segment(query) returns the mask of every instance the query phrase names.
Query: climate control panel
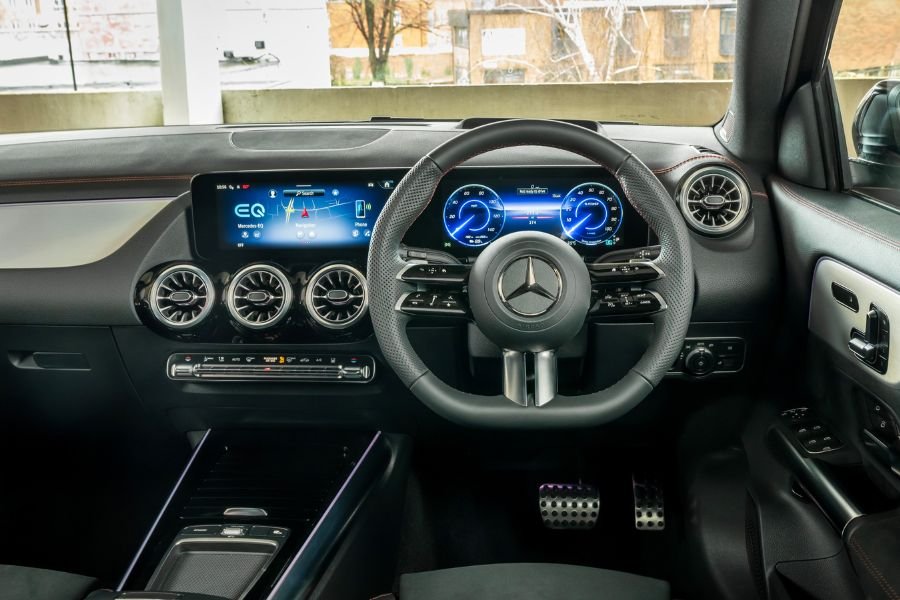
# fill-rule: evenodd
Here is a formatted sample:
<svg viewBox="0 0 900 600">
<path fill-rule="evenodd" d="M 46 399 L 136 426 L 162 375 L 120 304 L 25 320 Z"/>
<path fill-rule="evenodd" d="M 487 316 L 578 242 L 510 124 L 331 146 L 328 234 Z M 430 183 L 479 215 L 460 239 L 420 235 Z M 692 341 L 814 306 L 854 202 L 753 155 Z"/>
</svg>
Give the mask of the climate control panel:
<svg viewBox="0 0 900 600">
<path fill-rule="evenodd" d="M 375 360 L 369 355 L 228 353 L 219 354 L 199 353 L 178 353 L 170 356 L 167 362 L 166 371 L 169 378 L 175 380 L 242 381 L 298 381 L 321 382 L 366 383 L 373 379 L 375 374 Z"/>
</svg>

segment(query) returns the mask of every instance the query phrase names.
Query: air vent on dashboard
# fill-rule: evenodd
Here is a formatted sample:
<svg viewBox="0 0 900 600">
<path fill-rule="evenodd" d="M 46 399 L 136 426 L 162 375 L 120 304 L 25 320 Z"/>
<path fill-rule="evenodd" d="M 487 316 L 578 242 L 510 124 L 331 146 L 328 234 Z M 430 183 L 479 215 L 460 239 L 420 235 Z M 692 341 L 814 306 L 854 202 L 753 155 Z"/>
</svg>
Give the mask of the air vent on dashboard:
<svg viewBox="0 0 900 600">
<path fill-rule="evenodd" d="M 723 235 L 732 231 L 741 225 L 748 214 L 750 203 L 750 194 L 748 186 L 738 174 L 730 169 L 718 166 L 705 166 L 691 173 L 682 182 L 677 193 L 680 208 L 689 225 L 696 230 L 709 235 Z"/>
<path fill-rule="evenodd" d="M 150 308 L 155 318 L 170 329 L 185 329 L 199 324 L 209 315 L 215 300 L 215 289 L 208 275 L 200 269 L 192 265 L 178 264 L 167 268 L 159 274 L 153 282 L 150 293 Z"/>
<path fill-rule="evenodd" d="M 306 289 L 305 302 L 311 317 L 322 326 L 333 329 L 343 329 L 351 326 L 364 316 L 368 306 L 367 285 L 362 272 L 348 265 L 336 264 L 322 268 L 312 275 Z"/>
<path fill-rule="evenodd" d="M 288 277 L 278 268 L 263 264 L 254 264 L 241 269 L 233 278 L 226 293 L 226 302 L 229 313 L 240 324 L 250 329 L 264 329 L 276 325 L 288 314 L 293 298 L 293 291 Z"/>
</svg>

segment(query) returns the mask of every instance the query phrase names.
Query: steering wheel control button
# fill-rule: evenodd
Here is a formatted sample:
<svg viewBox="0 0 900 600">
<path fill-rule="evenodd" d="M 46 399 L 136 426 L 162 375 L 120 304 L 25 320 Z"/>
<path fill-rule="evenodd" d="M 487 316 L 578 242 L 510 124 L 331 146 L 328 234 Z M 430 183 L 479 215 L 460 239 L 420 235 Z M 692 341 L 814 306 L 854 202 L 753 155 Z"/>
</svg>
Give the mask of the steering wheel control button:
<svg viewBox="0 0 900 600">
<path fill-rule="evenodd" d="M 562 283 L 560 274 L 556 266 L 541 257 L 528 255 L 511 262 L 501 273 L 498 284 L 498 289 L 501 300 L 507 308 L 518 315 L 526 317 L 535 317 L 547 313 L 558 301 L 562 292 Z"/>
<path fill-rule="evenodd" d="M 739 338 L 690 338 L 685 341 L 682 351 L 669 372 L 674 373 L 700 377 L 712 374 L 723 374 L 736 373 L 744 367 L 746 342 Z"/>
<path fill-rule="evenodd" d="M 665 305 L 661 298 L 654 292 L 643 289 L 610 288 L 600 290 L 600 295 L 590 311 L 595 317 L 651 314 L 664 309 Z"/>
<path fill-rule="evenodd" d="M 433 285 L 442 285 L 461 286 L 467 281 L 471 267 L 467 265 L 412 264 L 400 273 L 400 279 L 406 282 Z"/>
<path fill-rule="evenodd" d="M 624 263 L 596 263 L 588 264 L 588 268 L 592 281 L 597 284 L 621 283 L 634 283 L 652 281 L 662 277 L 662 272 L 654 263 L 647 261 L 636 261 Z"/>
<path fill-rule="evenodd" d="M 405 314 L 416 315 L 455 316 L 466 316 L 469 312 L 461 292 L 417 291 L 403 296 L 398 304 L 398 309 Z"/>
<path fill-rule="evenodd" d="M 170 379 L 178 381 L 187 380 L 228 381 L 300 381 L 366 383 L 374 378 L 376 361 L 370 356 L 360 355 L 304 354 L 238 354 L 234 353 L 216 354 L 201 354 L 179 353 L 170 356 L 167 363 L 167 373 Z"/>
</svg>

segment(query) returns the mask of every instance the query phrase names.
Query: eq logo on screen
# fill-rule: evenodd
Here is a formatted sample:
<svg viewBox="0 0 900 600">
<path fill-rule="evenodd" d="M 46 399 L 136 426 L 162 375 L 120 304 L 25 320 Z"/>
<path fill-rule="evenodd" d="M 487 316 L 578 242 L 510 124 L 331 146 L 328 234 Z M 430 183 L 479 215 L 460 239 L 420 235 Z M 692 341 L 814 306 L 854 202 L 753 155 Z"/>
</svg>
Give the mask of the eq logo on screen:
<svg viewBox="0 0 900 600">
<path fill-rule="evenodd" d="M 240 218 L 247 218 L 251 217 L 258 218 L 265 216 L 265 207 L 259 203 L 250 204 L 246 203 L 240 203 L 235 206 L 234 211 L 235 215 Z"/>
</svg>

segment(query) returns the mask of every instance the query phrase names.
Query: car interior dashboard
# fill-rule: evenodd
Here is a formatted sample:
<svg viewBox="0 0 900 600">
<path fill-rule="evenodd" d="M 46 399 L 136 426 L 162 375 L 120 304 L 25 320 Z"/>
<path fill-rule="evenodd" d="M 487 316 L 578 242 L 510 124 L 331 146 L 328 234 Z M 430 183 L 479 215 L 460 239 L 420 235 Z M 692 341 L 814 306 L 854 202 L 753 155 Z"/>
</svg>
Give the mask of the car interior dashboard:
<svg viewBox="0 0 900 600">
<path fill-rule="evenodd" d="M 665 2 L 631 14 L 616 2 L 569 15 L 575 24 L 593 11 L 629 35 L 602 43 L 604 81 L 582 83 L 578 53 L 568 56 L 564 27 L 553 27 L 552 62 L 576 67 L 562 80 L 512 83 L 520 68 L 491 67 L 498 84 L 365 87 L 337 78 L 329 89 L 234 89 L 234 77 L 278 68 L 280 51 L 255 42 L 263 57 L 205 65 L 231 88 L 220 93 L 196 79 L 221 120 L 305 118 L 323 111 L 353 119 L 390 98 L 393 110 L 455 118 L 373 117 L 363 121 L 195 124 L 0 135 L 0 598 L 15 600 L 436 600 L 447 598 L 805 600 L 897 600 L 900 592 L 900 215 L 896 205 L 900 88 L 875 46 L 897 59 L 889 2 L 858 2 L 842 13 L 840 0 L 756 0 L 681 7 Z M 42 123 L 76 122 L 83 114 L 42 115 L 41 106 L 111 106 L 171 122 L 171 93 L 200 89 L 164 75 L 160 94 L 153 89 L 13 97 Z M 459 78 L 470 47 L 532 45 L 532 29 L 478 29 L 496 10 L 451 10 L 443 21 L 453 53 L 443 78 Z M 159 2 L 159 28 L 182 35 L 216 3 Z M 582 119 L 477 117 L 479 99 L 497 96 L 513 116 L 554 109 Z M 644 64 L 643 50 L 616 45 L 635 36 L 652 42 L 658 28 L 667 65 Z M 408 77 L 440 58 L 403 42 Z M 203 59 L 199 37 L 171 54 L 192 68 Z M 644 123 L 595 121 L 623 105 Z M 697 50 L 716 81 L 689 81 Z M 26 74 L 45 58 L 15 58 L 2 67 Z M 332 54 L 332 72 L 355 71 L 350 54 Z M 384 51 L 385 75 L 403 72 L 403 60 Z M 697 126 L 651 124 L 702 121 L 712 108 L 718 121 Z M 847 52 L 861 55 L 865 69 L 847 70 Z M 614 68 L 626 54 L 641 64 L 636 71 Z M 407 14 L 381 20 L 408 30 Z"/>
<path fill-rule="evenodd" d="M 468 131 L 461 122 L 184 128 L 165 133 L 87 132 L 16 147 L 34 158 L 15 179 L 5 178 L 0 209 L 18 224 L 0 239 L 1 335 L 8 379 L 19 393 L 36 394 L 27 410 L 35 420 L 59 410 L 53 399 L 66 396 L 78 410 L 66 413 L 83 432 L 113 425 L 125 410 L 136 422 L 192 436 L 192 459 L 117 589 L 167 588 L 193 547 L 229 553 L 235 540 L 252 538 L 265 569 L 241 584 L 258 595 L 309 584 L 289 579 L 327 548 L 305 549 L 300 542 L 317 531 L 303 511 L 316 515 L 325 529 L 353 506 L 330 508 L 280 479 L 290 471 L 302 482 L 319 476 L 306 458 L 312 447 L 334 478 L 320 484 L 324 498 L 354 498 L 410 457 L 406 443 L 385 433 L 489 440 L 460 428 L 416 400 L 376 333 L 372 309 L 389 285 L 371 280 L 372 249 L 391 199 L 422 157 Z M 679 274 L 661 267 L 667 239 L 649 224 L 656 217 L 646 190 L 625 185 L 616 169 L 558 149 L 527 145 L 494 150 L 447 170 L 400 239 L 398 280 L 408 289 L 391 309 L 403 317 L 410 344 L 432 375 L 470 397 L 511 396 L 509 354 L 474 317 L 471 286 L 482 257 L 520 238 L 548 240 L 543 276 L 528 258 L 520 274 L 549 290 L 561 275 L 552 262 L 574 256 L 590 278 L 584 323 L 552 356 L 558 377 L 558 402 L 614 386 L 653 345 L 653 335 L 680 296 L 662 286 Z M 629 448 L 647 435 L 664 436 L 684 405 L 703 413 L 706 399 L 740 397 L 745 388 L 765 379 L 776 333 L 785 323 L 772 317 L 783 298 L 784 271 L 773 204 L 761 173 L 728 153 L 708 128 L 595 125 L 658 179 L 667 207 L 683 228 L 692 259 L 689 317 L 683 340 L 656 387 L 639 407 L 603 427 L 603 443 Z M 243 505 L 264 504 L 249 490 L 241 507 L 206 493 L 212 480 L 236 460 L 235 482 L 251 476 L 290 498 L 295 510 L 263 516 L 241 512 Z M 539 369 L 545 354 L 522 362 L 529 403 L 540 398 Z M 47 154 L 72 156 L 53 180 L 30 178 Z M 834 429 L 813 444 L 804 452 L 843 452 Z M 518 307 L 500 279 L 498 292 L 510 308 L 528 317 L 533 307 Z M 875 354 L 887 380 L 894 376 L 893 356 Z M 830 335 L 829 317 L 815 304 L 815 326 Z M 782 420 L 823 425 L 818 416 L 805 412 Z M 862 284 L 850 277 L 842 285 L 868 303 Z M 102 172 L 89 157 L 91 148 L 105 148 Z M 865 352 L 866 328 L 857 324 L 859 350 Z M 641 516 L 640 527 L 661 527 L 662 521 Z M 837 289 L 842 303 L 854 303 L 841 287 Z M 81 233 L 62 240 L 61 227 Z M 708 432 L 718 431 L 712 407 Z M 266 472 L 277 455 L 278 473 Z"/>
<path fill-rule="evenodd" d="M 130 166 L 109 164 L 110 174 L 16 187 L 13 192 L 22 210 L 39 210 L 56 196 L 68 199 L 57 211 L 98 204 L 127 212 L 153 200 L 156 212 L 146 224 L 99 261 L 42 269 L 6 269 L 2 276 L 11 282 L 1 310 L 6 323 L 24 322 L 34 310 L 59 325 L 110 326 L 126 369 L 147 403 L 186 421 L 268 415 L 268 409 L 288 409 L 313 418 L 409 419 L 418 412 L 404 396 L 377 348 L 368 311 L 371 294 L 366 277 L 368 246 L 382 207 L 419 155 L 464 131 L 465 123 L 193 128 L 163 136 L 141 138 L 142 156 L 155 156 L 155 173 L 118 178 L 113 173 Z M 465 287 L 452 287 L 491 243 L 521 232 L 543 232 L 572 247 L 588 266 L 592 281 L 590 314 L 583 330 L 559 354 L 564 389 L 599 389 L 611 382 L 646 348 L 652 317 L 666 306 L 645 284 L 666 275 L 654 267 L 660 242 L 641 214 L 641 197 L 628 196 L 609 169 L 552 148 L 526 147 L 494 151 L 451 170 L 440 182 L 429 205 L 404 234 L 401 253 L 418 268 L 422 291 L 407 298 L 411 338 L 433 371 L 467 389 L 495 389 L 502 352 L 465 318 L 469 313 Z M 742 373 L 750 359 L 772 298 L 769 276 L 777 270 L 771 215 L 759 178 L 714 145 L 706 129 L 593 124 L 624 144 L 658 174 L 692 234 L 696 266 L 692 332 L 667 377 L 701 382 Z M 173 136 L 187 145 L 191 173 L 164 149 Z M 341 402 L 287 400 L 290 391 L 303 397 L 342 397 Z M 80 247 L 66 249 L 64 259 L 77 264 Z M 132 143 L 134 138 L 113 136 L 103 144 Z M 340 383 L 361 383 L 348 398 Z M 35 361 L 25 347 L 20 365 Z M 226 402 L 230 410 L 219 411 L 209 402 Z M 44 225 L 37 223 L 31 237 L 40 239 Z M 76 143 L 89 146 L 95 141 L 87 134 Z M 370 404 L 396 403 L 383 412 Z M 62 150 L 77 140 L 55 142 Z"/>
</svg>

